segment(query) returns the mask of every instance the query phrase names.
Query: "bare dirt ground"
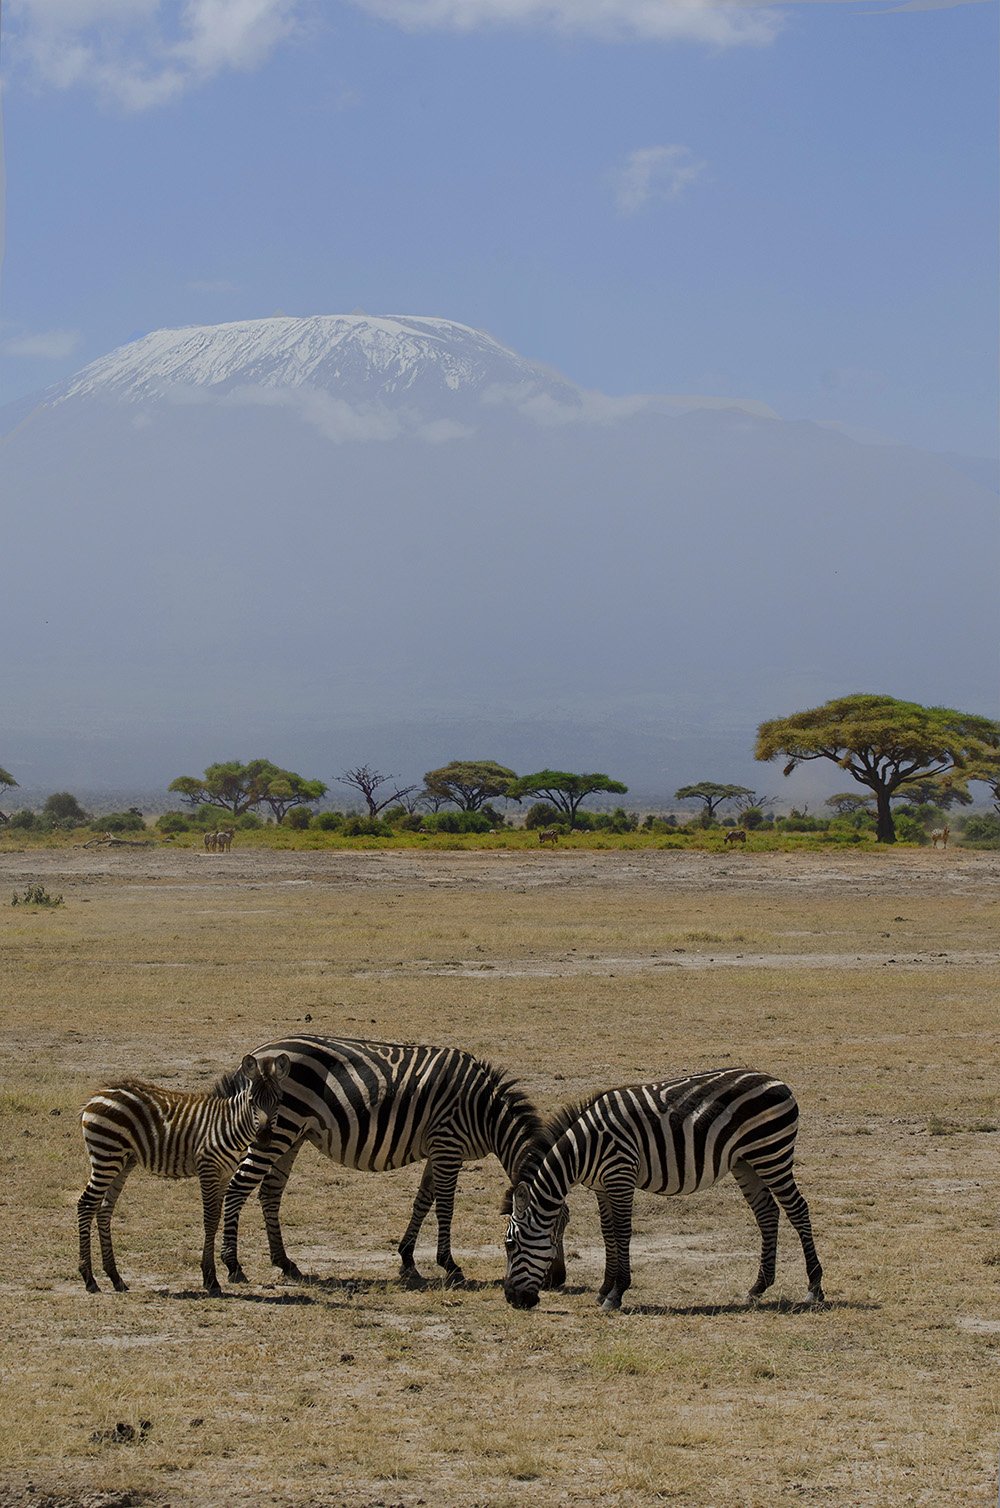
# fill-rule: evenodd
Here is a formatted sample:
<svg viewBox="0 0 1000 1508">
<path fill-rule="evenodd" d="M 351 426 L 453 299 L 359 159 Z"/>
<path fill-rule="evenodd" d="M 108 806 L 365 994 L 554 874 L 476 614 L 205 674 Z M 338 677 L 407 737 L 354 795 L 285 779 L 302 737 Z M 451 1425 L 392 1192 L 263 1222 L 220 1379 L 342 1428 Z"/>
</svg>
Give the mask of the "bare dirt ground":
<svg viewBox="0 0 1000 1508">
<path fill-rule="evenodd" d="M 6 1235 L 1 1291 L 0 1508 L 136 1508 L 191 1504 L 289 1507 L 667 1503 L 689 1508 L 996 1503 L 1000 1340 L 998 986 L 1000 963 L 1000 855 L 925 851 L 831 854 L 256 852 L 211 856 L 166 849 L 0 852 L 0 1211 Z M 303 1153 L 284 1201 L 288 1246 L 314 1283 L 276 1283 L 255 1207 L 244 1214 L 242 1246 L 252 1285 L 211 1301 L 198 1292 L 198 1188 L 134 1175 L 120 1204 L 115 1237 L 130 1293 L 87 1296 L 76 1274 L 75 1203 L 87 1173 L 75 1112 L 99 1081 L 128 1073 L 196 1088 L 275 1035 L 297 1030 L 457 1043 L 516 1071 L 543 1108 L 614 1083 L 742 1061 L 786 1076 L 802 1103 L 798 1178 L 810 1201 L 830 1306 L 803 1313 L 801 1256 L 786 1226 L 773 1299 L 751 1314 L 739 1302 L 756 1270 L 756 1231 L 732 1181 L 687 1200 L 637 1200 L 633 1288 L 621 1316 L 603 1317 L 592 1303 L 603 1260 L 592 1195 L 573 1196 L 568 1288 L 527 1315 L 508 1310 L 499 1292 L 502 1172 L 492 1160 L 464 1171 L 456 1214 L 456 1249 L 471 1282 L 465 1291 L 399 1289 L 394 1253 L 420 1170 L 365 1178 Z M 55 910 L 7 906 L 8 896 L 38 882 L 65 901 Z M 417 1256 L 433 1276 L 432 1228 Z"/>
</svg>

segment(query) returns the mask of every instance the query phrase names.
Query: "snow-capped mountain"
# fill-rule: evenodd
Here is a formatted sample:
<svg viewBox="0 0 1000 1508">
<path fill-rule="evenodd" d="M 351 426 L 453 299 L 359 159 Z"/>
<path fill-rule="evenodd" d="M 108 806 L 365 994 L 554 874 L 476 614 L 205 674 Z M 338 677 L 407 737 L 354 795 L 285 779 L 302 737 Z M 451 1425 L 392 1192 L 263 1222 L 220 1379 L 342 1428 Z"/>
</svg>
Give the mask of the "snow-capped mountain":
<svg viewBox="0 0 1000 1508">
<path fill-rule="evenodd" d="M 482 332 L 442 318 L 378 317 L 356 314 L 302 318 L 276 317 L 216 325 L 157 330 L 94 361 L 47 395 L 52 403 L 83 396 L 120 398 L 134 403 L 186 389 L 206 389 L 221 395 L 244 387 L 287 391 L 307 387 L 363 399 L 367 403 L 401 399 L 426 406 L 456 394 L 546 393 L 564 402 L 579 401 L 575 387 L 515 354 Z"/>
<path fill-rule="evenodd" d="M 699 398 L 609 397 L 581 390 L 470 328 L 443 319 L 352 316 L 261 320 L 152 333 L 94 362 L 58 387 L 0 413 L 0 489 L 5 567 L 0 603 L 5 725 L 0 761 L 25 786 L 165 783 L 220 758 L 264 756 L 325 780 L 352 763 L 374 762 L 407 782 L 453 757 L 491 757 L 516 769 L 596 768 L 660 796 L 701 777 L 774 788 L 781 778 L 752 762 L 755 722 L 863 688 L 990 713 L 994 703 L 996 493 L 955 462 L 902 446 L 863 445 L 823 425 L 784 421 L 760 405 Z"/>
</svg>

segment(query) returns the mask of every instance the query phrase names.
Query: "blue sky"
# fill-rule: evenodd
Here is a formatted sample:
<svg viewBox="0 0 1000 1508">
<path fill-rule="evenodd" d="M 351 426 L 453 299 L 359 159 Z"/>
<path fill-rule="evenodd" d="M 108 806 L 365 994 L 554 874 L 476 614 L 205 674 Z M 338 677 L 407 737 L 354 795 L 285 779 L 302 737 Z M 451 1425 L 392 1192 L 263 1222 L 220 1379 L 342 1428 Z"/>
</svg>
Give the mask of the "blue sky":
<svg viewBox="0 0 1000 1508">
<path fill-rule="evenodd" d="M 608 392 L 702 392 L 758 398 L 786 417 L 832 421 L 925 447 L 986 455 L 996 449 L 996 11 L 991 4 L 909 7 L 818 0 L 772 7 L 695 0 L 77 0 L 7 0 L 3 7 L 7 246 L 0 300 L 0 402 L 42 387 L 133 336 L 160 326 L 322 312 L 436 314 L 472 324 L 584 385 Z"/>
</svg>

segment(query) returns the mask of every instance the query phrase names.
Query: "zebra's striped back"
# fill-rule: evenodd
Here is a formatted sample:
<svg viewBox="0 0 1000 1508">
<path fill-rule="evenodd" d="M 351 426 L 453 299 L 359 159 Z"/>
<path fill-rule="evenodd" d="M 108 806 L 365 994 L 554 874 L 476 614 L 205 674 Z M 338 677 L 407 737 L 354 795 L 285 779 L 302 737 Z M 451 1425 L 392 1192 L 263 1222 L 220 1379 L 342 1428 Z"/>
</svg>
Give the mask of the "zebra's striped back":
<svg viewBox="0 0 1000 1508">
<path fill-rule="evenodd" d="M 275 1128 L 306 1136 L 333 1161 L 364 1171 L 379 1172 L 398 1168 L 431 1155 L 435 1138 L 445 1136 L 461 1145 L 464 1161 L 496 1152 L 510 1173 L 541 1129 L 540 1120 L 525 1096 L 505 1073 L 457 1048 L 296 1035 L 261 1047 L 254 1055 L 263 1062 L 280 1053 L 290 1060 Z"/>
</svg>

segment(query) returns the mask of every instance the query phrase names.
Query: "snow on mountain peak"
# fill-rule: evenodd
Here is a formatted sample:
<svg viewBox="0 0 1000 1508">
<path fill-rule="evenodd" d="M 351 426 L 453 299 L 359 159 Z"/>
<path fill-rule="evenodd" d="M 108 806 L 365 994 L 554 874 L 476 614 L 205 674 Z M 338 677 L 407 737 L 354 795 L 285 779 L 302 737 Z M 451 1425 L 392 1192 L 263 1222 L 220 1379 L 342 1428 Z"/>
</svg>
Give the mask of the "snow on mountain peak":
<svg viewBox="0 0 1000 1508">
<path fill-rule="evenodd" d="M 442 318 L 351 314 L 299 318 L 281 316 L 216 325 L 157 330 L 91 363 L 58 387 L 51 399 L 56 402 L 79 395 L 109 396 L 136 401 L 160 396 L 171 389 L 193 387 L 222 393 L 244 387 L 279 389 L 309 387 L 366 400 L 432 397 L 513 387 L 548 393 L 565 401 L 577 397 L 575 387 L 522 358 L 480 331 Z"/>
</svg>

